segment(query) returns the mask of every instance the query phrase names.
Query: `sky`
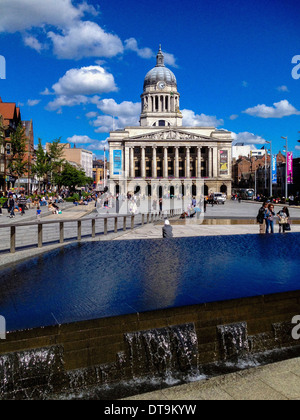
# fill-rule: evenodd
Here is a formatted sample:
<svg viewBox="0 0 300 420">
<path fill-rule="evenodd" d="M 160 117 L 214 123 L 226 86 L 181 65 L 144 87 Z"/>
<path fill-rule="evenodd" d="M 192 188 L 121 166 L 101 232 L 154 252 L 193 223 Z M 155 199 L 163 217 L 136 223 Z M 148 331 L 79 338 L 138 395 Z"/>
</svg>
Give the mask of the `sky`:
<svg viewBox="0 0 300 420">
<path fill-rule="evenodd" d="M 138 0 L 0 0 L 0 96 L 4 102 L 16 102 L 20 107 L 22 120 L 33 120 L 35 143 L 41 138 L 43 144 L 56 139 L 93 151 L 98 158 L 102 157 L 109 131 L 139 124 L 140 102 L 145 74 L 155 66 L 158 49 L 161 43 L 166 65 L 176 75 L 184 126 L 212 126 L 232 132 L 234 143 L 241 142 L 260 148 L 272 140 L 273 154 L 283 150 L 286 141 L 280 137 L 288 137 L 288 149 L 300 157 L 300 89 L 300 3 L 295 0 L 185 0 Z"/>
</svg>

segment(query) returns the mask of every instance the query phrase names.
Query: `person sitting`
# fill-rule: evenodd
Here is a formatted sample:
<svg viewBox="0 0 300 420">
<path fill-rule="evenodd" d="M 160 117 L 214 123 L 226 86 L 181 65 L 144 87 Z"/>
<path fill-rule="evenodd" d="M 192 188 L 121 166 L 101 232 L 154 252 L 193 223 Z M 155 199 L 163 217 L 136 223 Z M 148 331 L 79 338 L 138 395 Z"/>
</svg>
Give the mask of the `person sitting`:
<svg viewBox="0 0 300 420">
<path fill-rule="evenodd" d="M 168 238 L 166 239 L 173 238 L 173 229 L 171 225 L 170 224 L 169 220 L 165 220 L 165 222 L 164 226 L 162 230 L 163 236 L 163 238 Z"/>
</svg>

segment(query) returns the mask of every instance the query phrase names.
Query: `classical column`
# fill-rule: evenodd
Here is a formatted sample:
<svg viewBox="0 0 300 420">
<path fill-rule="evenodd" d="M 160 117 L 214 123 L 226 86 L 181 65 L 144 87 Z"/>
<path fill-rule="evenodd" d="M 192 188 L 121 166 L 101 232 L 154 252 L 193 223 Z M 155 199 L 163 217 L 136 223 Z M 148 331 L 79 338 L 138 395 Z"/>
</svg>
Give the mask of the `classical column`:
<svg viewBox="0 0 300 420">
<path fill-rule="evenodd" d="M 130 171 L 130 149 L 127 147 L 125 147 L 125 177 L 129 177 Z"/>
<path fill-rule="evenodd" d="M 186 146 L 186 178 L 190 178 L 190 146 Z"/>
<path fill-rule="evenodd" d="M 197 149 L 197 177 L 200 178 L 201 178 L 201 158 L 202 160 L 201 151 L 201 146 L 198 146 Z"/>
<path fill-rule="evenodd" d="M 179 146 L 175 146 L 175 178 L 179 178 Z"/>
<path fill-rule="evenodd" d="M 218 177 L 218 151 L 217 147 L 213 147 L 212 151 L 213 155 L 213 177 L 216 178 Z"/>
<path fill-rule="evenodd" d="M 145 150 L 145 146 L 141 146 L 141 177 L 144 178 L 146 177 L 146 167 Z"/>
<path fill-rule="evenodd" d="M 157 146 L 153 146 L 152 149 L 153 153 L 152 162 L 152 178 L 157 178 L 157 159 L 156 150 Z"/>
<path fill-rule="evenodd" d="M 164 159 L 163 172 L 163 176 L 164 178 L 168 178 L 168 147 L 165 146 L 164 149 Z"/>
<path fill-rule="evenodd" d="M 212 149 L 210 146 L 208 149 L 208 177 L 211 178 L 212 178 L 213 173 L 212 168 L 213 170 L 212 163 Z"/>
<path fill-rule="evenodd" d="M 135 177 L 134 159 L 134 147 L 131 147 L 130 150 L 130 177 L 133 178 Z"/>
</svg>

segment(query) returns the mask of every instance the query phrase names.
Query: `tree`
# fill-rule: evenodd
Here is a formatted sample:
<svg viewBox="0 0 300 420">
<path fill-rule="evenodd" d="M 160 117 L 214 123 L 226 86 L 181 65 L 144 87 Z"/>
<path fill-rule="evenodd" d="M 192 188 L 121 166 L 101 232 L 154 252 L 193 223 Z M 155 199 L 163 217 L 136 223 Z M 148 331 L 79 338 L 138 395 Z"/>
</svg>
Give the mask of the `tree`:
<svg viewBox="0 0 300 420">
<path fill-rule="evenodd" d="M 60 186 L 64 186 L 69 188 L 71 192 L 75 192 L 76 188 L 77 187 L 86 186 L 84 185 L 90 184 L 94 181 L 91 178 L 87 177 L 83 169 L 77 169 L 69 163 L 67 162 L 64 166 L 63 170 L 62 170 L 61 174 L 55 174 L 55 179 L 56 183 Z"/>
<path fill-rule="evenodd" d="M 15 132 L 10 135 L 11 157 L 8 167 L 9 171 L 10 171 L 11 175 L 16 175 L 18 180 L 18 186 L 19 184 L 19 178 L 23 176 L 26 171 L 27 167 L 27 163 L 24 159 L 26 150 L 26 140 L 25 129 L 21 122 L 17 128 Z"/>
<path fill-rule="evenodd" d="M 60 139 L 56 139 L 51 143 L 49 145 L 49 150 L 48 154 L 50 166 L 50 180 L 52 185 L 53 178 L 53 174 L 61 173 L 61 169 L 65 161 L 63 157 L 64 153 L 64 149 L 65 145 L 61 144 L 61 139 L 59 138 Z"/>
<path fill-rule="evenodd" d="M 41 139 L 39 137 L 38 142 L 38 146 L 36 152 L 36 161 L 34 165 L 32 167 L 32 174 L 36 175 L 39 179 L 39 191 L 40 189 L 40 179 L 45 177 L 50 170 L 51 168 L 49 156 L 48 154 L 43 148 Z"/>
</svg>

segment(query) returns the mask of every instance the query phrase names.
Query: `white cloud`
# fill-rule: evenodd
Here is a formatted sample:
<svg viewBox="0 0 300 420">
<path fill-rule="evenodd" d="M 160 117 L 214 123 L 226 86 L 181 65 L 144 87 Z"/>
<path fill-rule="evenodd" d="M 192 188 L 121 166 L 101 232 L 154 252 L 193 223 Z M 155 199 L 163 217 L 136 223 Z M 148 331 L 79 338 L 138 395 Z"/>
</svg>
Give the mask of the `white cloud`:
<svg viewBox="0 0 300 420">
<path fill-rule="evenodd" d="M 67 142 L 72 143 L 76 145 L 84 145 L 84 148 L 88 150 L 95 151 L 99 151 L 104 150 L 104 146 L 108 151 L 108 144 L 107 140 L 101 141 L 95 139 L 91 139 L 89 136 L 85 135 L 74 135 L 71 137 L 67 138 Z"/>
<path fill-rule="evenodd" d="M 220 126 L 224 124 L 224 121 L 221 119 L 217 119 L 217 117 L 215 116 L 209 116 L 204 114 L 196 115 L 194 111 L 185 109 L 181 111 L 183 115 L 183 125 L 193 127 L 197 126 L 208 127 L 216 127 Z"/>
<path fill-rule="evenodd" d="M 234 120 L 238 118 L 239 116 L 240 115 L 234 114 L 229 117 L 230 119 L 230 120 L 234 121 L 232 120 Z"/>
<path fill-rule="evenodd" d="M 106 92 L 117 91 L 113 75 L 107 72 L 106 70 L 99 66 L 90 66 L 88 67 L 84 67 L 77 69 L 72 69 L 66 72 L 66 73 L 57 83 L 52 86 L 54 92 L 58 95 L 89 95 Z"/>
<path fill-rule="evenodd" d="M 232 132 L 231 134 L 233 141 L 233 145 L 235 145 L 237 143 L 244 143 L 248 145 L 262 145 L 266 144 L 266 140 L 260 136 L 256 135 L 252 133 L 246 132 L 236 133 Z"/>
<path fill-rule="evenodd" d="M 141 57 L 141 58 L 145 58 L 147 59 L 155 57 L 155 55 L 153 51 L 149 48 L 139 48 L 138 45 L 137 40 L 134 38 L 130 38 L 126 40 L 125 41 L 125 49 L 130 50 L 131 50 L 137 53 L 137 55 Z"/>
<path fill-rule="evenodd" d="M 95 118 L 99 115 L 98 114 L 97 112 L 90 111 L 92 112 L 88 112 L 86 115 L 86 116 L 88 119 Z"/>
<path fill-rule="evenodd" d="M 35 50 L 39 53 L 45 48 L 39 41 L 36 37 L 29 35 L 25 35 L 23 38 L 24 44 L 29 47 Z"/>
<path fill-rule="evenodd" d="M 95 132 L 100 133 L 108 132 L 114 130 L 123 128 L 127 126 L 138 126 L 140 117 L 141 107 L 140 103 L 136 103 L 125 101 L 119 104 L 113 99 L 105 99 L 101 100 L 95 96 L 93 99 L 93 103 L 96 104 L 98 109 L 102 111 L 104 115 L 100 115 L 93 121 L 90 122 L 95 128 L 96 126 Z"/>
<path fill-rule="evenodd" d="M 136 52 L 139 57 L 147 59 L 151 59 L 156 57 L 156 55 L 151 49 L 147 47 L 143 48 L 139 48 L 138 45 L 137 40 L 132 37 L 126 40 L 125 41 L 125 50 L 130 50 Z M 178 66 L 176 63 L 176 59 L 173 54 L 168 53 L 163 51 L 164 56 L 166 65 L 169 65 L 177 68 Z"/>
<path fill-rule="evenodd" d="M 64 95 L 61 95 L 57 97 L 52 101 L 47 104 L 46 108 L 47 110 L 52 111 L 57 111 L 60 113 L 62 112 L 61 108 L 66 106 L 68 107 L 72 107 L 84 104 L 86 104 L 89 102 L 89 98 L 87 96 L 81 95 L 68 96 Z"/>
<path fill-rule="evenodd" d="M 74 21 L 81 18 L 84 14 L 84 10 L 79 8 L 74 7 L 71 0 L 18 0 L 1 0 L 0 5 L 0 32 L 6 32 L 13 33 L 30 29 L 34 27 L 42 27 L 46 25 L 56 26 L 61 28 Z"/>
<path fill-rule="evenodd" d="M 85 135 L 73 135 L 72 137 L 68 137 L 67 140 L 67 142 L 75 144 L 89 144 L 96 141 L 96 140 L 91 139 L 89 136 Z"/>
<path fill-rule="evenodd" d="M 110 148 L 109 147 L 108 143 L 105 139 L 104 141 L 96 141 L 85 148 L 91 151 L 104 151 L 104 147 L 106 151 Z"/>
<path fill-rule="evenodd" d="M 27 105 L 33 107 L 31 106 L 35 106 L 39 104 L 40 102 L 41 101 L 37 99 L 35 100 L 30 100 L 30 98 L 27 102 Z"/>
<path fill-rule="evenodd" d="M 74 25 L 64 30 L 62 35 L 51 31 L 48 33 L 48 37 L 53 41 L 54 54 L 59 58 L 66 59 L 74 59 L 78 60 L 84 57 L 106 57 L 110 58 L 115 56 L 120 53 L 123 53 L 123 46 L 122 42 L 118 36 L 106 32 L 96 23 L 89 21 L 82 22 L 78 22 Z"/>
<path fill-rule="evenodd" d="M 270 107 L 264 104 L 256 106 L 252 108 L 249 108 L 243 112 L 249 115 L 264 118 L 281 118 L 287 116 L 296 115 L 300 115 L 300 111 L 299 111 L 286 100 L 282 100 L 282 101 L 275 103 Z"/>
<path fill-rule="evenodd" d="M 139 115 L 141 111 L 141 104 L 139 103 L 134 103 L 129 101 L 125 101 L 119 104 L 113 99 L 104 99 L 100 101 L 99 101 L 97 105 L 98 108 L 105 114 L 106 114 L 117 117 L 139 117 Z"/>
<path fill-rule="evenodd" d="M 289 90 L 287 86 L 283 85 L 278 87 L 277 86 L 277 90 L 281 92 L 289 92 Z"/>
</svg>

